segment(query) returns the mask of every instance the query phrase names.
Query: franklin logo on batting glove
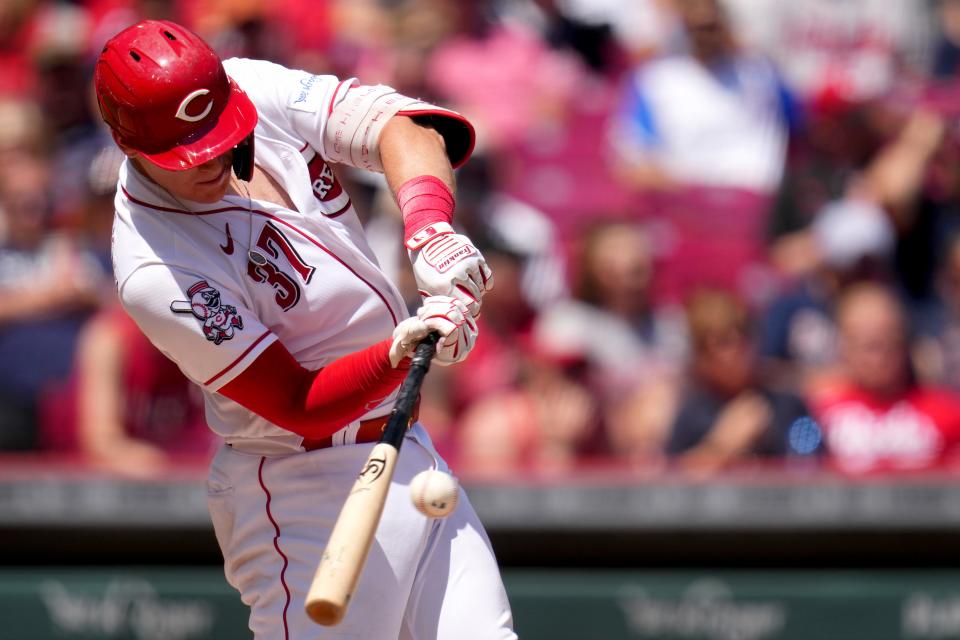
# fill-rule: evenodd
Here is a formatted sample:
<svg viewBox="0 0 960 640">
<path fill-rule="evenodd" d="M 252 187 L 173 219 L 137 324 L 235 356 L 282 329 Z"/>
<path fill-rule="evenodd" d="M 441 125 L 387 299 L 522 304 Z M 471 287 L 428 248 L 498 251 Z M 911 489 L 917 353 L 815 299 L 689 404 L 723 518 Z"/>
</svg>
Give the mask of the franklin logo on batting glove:
<svg viewBox="0 0 960 640">
<path fill-rule="evenodd" d="M 466 236 L 454 233 L 452 228 L 445 223 L 436 223 L 435 227 L 442 229 L 416 250 L 408 250 L 414 273 L 421 295 L 444 295 L 456 298 L 464 303 L 472 317 L 476 317 L 479 313 L 482 296 L 493 287 L 493 276 L 481 253 Z"/>
<path fill-rule="evenodd" d="M 204 279 L 193 284 L 186 292 L 190 299 L 186 301 L 176 300 L 171 303 L 170 308 L 174 313 L 191 313 L 203 323 L 202 327 L 205 337 L 217 345 L 234 337 L 234 329 L 243 330 L 243 323 L 241 317 L 234 306 L 222 304 L 220 292 L 208 284 Z"/>
</svg>

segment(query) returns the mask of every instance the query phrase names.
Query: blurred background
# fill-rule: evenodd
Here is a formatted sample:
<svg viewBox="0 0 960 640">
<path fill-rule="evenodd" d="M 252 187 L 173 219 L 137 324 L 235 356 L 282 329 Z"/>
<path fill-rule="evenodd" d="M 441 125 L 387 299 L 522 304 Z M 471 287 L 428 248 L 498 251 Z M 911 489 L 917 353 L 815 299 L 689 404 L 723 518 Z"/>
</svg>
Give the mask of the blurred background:
<svg viewBox="0 0 960 640">
<path fill-rule="evenodd" d="M 175 19 L 200 33 L 224 56 L 264 58 L 295 68 L 384 84 L 463 112 L 479 131 L 476 155 L 458 174 L 457 222 L 479 246 L 496 274 L 496 289 L 485 298 L 478 344 L 465 364 L 431 372 L 420 416 L 460 478 L 494 539 L 521 638 L 706 640 L 960 638 L 960 124 L 960 0 L 1 0 L 0 9 L 0 363 L 0 592 L 0 639 L 105 638 L 160 640 L 248 637 L 245 608 L 224 580 L 205 505 L 204 476 L 212 445 L 194 389 L 142 336 L 116 303 L 108 253 L 119 155 L 97 113 L 91 86 L 92 64 L 106 39 L 140 18 Z M 353 173 L 347 184 L 382 264 L 417 305 L 394 203 L 379 176 Z"/>
</svg>

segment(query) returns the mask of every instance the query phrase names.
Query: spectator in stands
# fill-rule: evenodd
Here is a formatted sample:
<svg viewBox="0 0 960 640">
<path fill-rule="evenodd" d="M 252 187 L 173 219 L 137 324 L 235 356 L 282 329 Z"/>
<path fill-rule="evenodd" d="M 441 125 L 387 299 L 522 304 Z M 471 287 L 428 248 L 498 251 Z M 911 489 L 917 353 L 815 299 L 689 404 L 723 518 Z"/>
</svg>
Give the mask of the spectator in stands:
<svg viewBox="0 0 960 640">
<path fill-rule="evenodd" d="M 915 107 L 901 119 L 903 128 L 879 151 L 864 171 L 862 179 L 854 184 L 854 190 L 881 206 L 890 217 L 898 231 L 895 261 L 897 282 L 912 307 L 926 303 L 935 295 L 936 269 L 943 262 L 947 248 L 945 240 L 960 231 L 960 218 L 956 203 L 960 173 L 956 163 L 960 157 L 955 133 L 950 132 L 948 115 L 933 101 Z"/>
<path fill-rule="evenodd" d="M 88 45 L 92 30 L 91 19 L 85 7 L 72 3 L 46 3 L 38 13 L 30 43 L 31 60 L 37 79 L 35 98 L 41 110 L 47 138 L 47 151 L 52 173 L 58 177 L 49 184 L 58 217 L 71 219 L 79 215 L 86 189 L 86 176 L 84 170 L 104 143 L 104 134 L 91 106 L 89 95 Z"/>
<path fill-rule="evenodd" d="M 835 185 L 823 174 L 788 173 L 781 199 L 780 214 L 793 207 L 797 212 L 818 202 L 826 202 L 810 221 L 795 220 L 799 228 L 776 239 L 771 253 L 792 286 L 771 304 L 765 323 L 763 354 L 781 364 L 792 362 L 793 373 L 805 378 L 805 369 L 822 366 L 834 358 L 832 309 L 834 300 L 844 286 L 861 279 L 880 279 L 895 283 L 905 293 L 913 308 L 929 307 L 933 296 L 934 264 L 943 261 L 944 240 L 960 229 L 960 218 L 947 207 L 936 205 L 927 192 L 932 170 L 949 166 L 939 155 L 944 147 L 945 118 L 928 107 L 916 107 L 896 118 L 904 127 L 855 170 L 852 164 L 834 176 L 839 180 Z M 955 178 L 941 179 L 940 200 L 950 203 L 956 193 Z M 841 167 L 830 160 L 822 166 L 829 171 Z M 956 169 L 951 168 L 947 176 L 956 176 Z"/>
<path fill-rule="evenodd" d="M 163 469 L 167 462 L 182 455 L 207 453 L 212 441 L 203 419 L 202 399 L 176 366 L 150 343 L 118 304 L 112 304 L 92 318 L 79 337 L 76 364 L 76 443 L 80 451 L 105 468 L 122 473 L 149 476 Z"/>
<path fill-rule="evenodd" d="M 847 199 L 867 199 L 897 219 L 903 203 L 890 203 L 882 193 L 863 193 L 864 181 L 890 138 L 894 155 L 906 159 L 898 171 L 885 173 L 891 187 L 902 192 L 904 185 L 915 181 L 917 173 L 909 163 L 930 153 L 929 140 L 936 137 L 937 122 L 904 112 L 903 105 L 894 105 L 887 99 L 898 86 L 924 77 L 929 56 L 930 26 L 930 5 L 909 0 L 800 0 L 796 2 L 765 2 L 761 0 L 726 0 L 738 30 L 748 44 L 766 52 L 775 60 L 799 106 L 798 135 L 792 136 L 783 180 L 777 192 L 768 227 L 771 261 L 785 278 L 805 277 L 815 261 L 808 232 L 813 219 L 831 202 Z M 921 270 L 930 275 L 923 251 L 897 249 L 898 268 L 904 271 L 903 281 L 910 280 Z"/>
<path fill-rule="evenodd" d="M 596 388 L 591 388 L 587 355 L 576 351 L 577 345 L 542 341 L 535 339 L 527 344 L 514 385 L 481 396 L 465 410 L 459 423 L 458 441 L 458 465 L 475 473 L 503 473 L 520 470 L 559 472 L 569 471 L 586 456 L 609 453 L 602 427 L 602 412 Z"/>
<path fill-rule="evenodd" d="M 780 181 L 788 136 L 788 118 L 792 111 L 786 90 L 775 68 L 767 59 L 740 49 L 719 0 L 677 0 L 676 5 L 684 30 L 688 50 L 680 54 L 665 56 L 640 65 L 630 74 L 620 110 L 613 119 L 613 146 L 621 161 L 625 179 L 640 189 L 670 189 L 684 184 L 735 187 L 762 193 L 772 192 Z"/>
<path fill-rule="evenodd" d="M 782 70 L 790 86 L 806 104 L 862 103 L 884 95 L 901 79 L 920 76 L 925 72 L 931 52 L 931 6 L 938 4 L 911 0 L 796 0 L 789 2 L 770 2 L 766 0 L 725 0 L 740 35 L 748 44 L 769 53 Z"/>
<path fill-rule="evenodd" d="M 788 175 L 788 183 L 793 182 L 794 191 L 782 191 L 781 205 L 792 199 L 797 210 L 825 198 L 837 200 L 866 202 L 889 217 L 896 231 L 896 277 L 906 294 L 918 302 L 931 294 L 935 265 L 943 257 L 943 238 L 960 229 L 960 219 L 955 212 L 957 147 L 948 131 L 949 107 L 932 92 L 929 96 L 904 109 L 879 115 L 880 108 L 874 109 L 874 115 L 888 121 L 889 125 L 897 127 L 897 132 L 875 149 L 864 148 L 866 155 L 861 163 L 853 163 L 835 174 L 834 184 L 808 176 L 800 180 L 797 174 Z M 788 235 L 800 237 L 810 229 L 803 213 L 794 221 L 799 231 Z M 793 261 L 799 268 L 787 266 L 785 272 L 792 273 L 803 272 L 802 261 Z M 787 222 L 783 217 L 777 224 Z M 776 254 L 784 253 L 775 247 Z"/>
<path fill-rule="evenodd" d="M 23 95 L 29 93 L 35 82 L 27 53 L 27 43 L 39 2 L 35 0 L 10 0 L 0 3 L 0 68 L 4 69 L 0 77 L 0 95 Z"/>
<path fill-rule="evenodd" d="M 928 304 L 923 306 L 915 316 L 914 321 L 918 336 L 913 353 L 917 376 L 923 382 L 943 385 L 960 392 L 960 234 L 955 234 L 949 238 L 947 251 L 936 280 L 937 297 Z"/>
<path fill-rule="evenodd" d="M 679 0 L 674 3 L 682 25 L 683 49 L 639 64 L 628 75 L 617 110 L 611 115 L 608 127 L 613 152 L 608 164 L 643 201 L 633 207 L 637 214 L 654 219 L 664 235 L 660 273 L 663 293 L 679 303 L 700 285 L 733 289 L 754 305 L 766 303 L 772 289 L 773 276 L 766 264 L 765 237 L 771 198 L 780 183 L 788 140 L 796 109 L 775 68 L 764 56 L 741 48 L 719 0 Z"/>
<path fill-rule="evenodd" d="M 446 394 L 457 430 L 452 439 L 458 462 L 475 469 L 499 470 L 535 467 L 566 468 L 585 452 L 598 450 L 588 436 L 598 431 L 600 422 L 599 404 L 593 397 L 599 390 L 591 387 L 583 352 L 569 353 L 579 348 L 579 344 L 557 346 L 536 329 L 537 305 L 549 303 L 558 293 L 556 256 L 552 254 L 550 225 L 539 213 L 508 198 L 494 196 L 479 207 L 488 217 L 474 220 L 484 224 L 479 237 L 486 238 L 482 249 L 490 267 L 497 270 L 495 290 L 485 299 L 484 311 L 479 320 L 481 335 L 471 355 L 469 366 L 432 373 L 430 384 L 446 381 Z M 468 194 L 477 184 L 469 178 L 463 182 Z M 482 201 L 478 198 L 468 211 Z"/>
<path fill-rule="evenodd" d="M 703 290 L 688 300 L 687 313 L 692 351 L 687 384 L 680 397 L 679 410 L 673 422 L 666 445 L 667 454 L 677 457 L 677 464 L 683 469 L 699 475 L 708 475 L 737 462 L 755 458 L 780 458 L 790 453 L 791 430 L 803 424 L 808 412 L 801 398 L 792 392 L 778 390 L 760 375 L 757 367 L 753 327 L 747 307 L 731 294 L 716 290 Z"/>
<path fill-rule="evenodd" d="M 884 472 L 926 469 L 936 466 L 951 455 L 960 439 L 960 398 L 947 390 L 917 383 L 909 359 L 907 322 L 902 304 L 890 289 L 874 283 L 865 283 L 849 289 L 839 301 L 837 311 L 842 366 L 835 377 L 824 381 L 811 393 L 810 402 L 824 433 L 829 459 L 837 468 L 850 473 Z"/>
<path fill-rule="evenodd" d="M 664 52 L 677 45 L 679 30 L 675 13 L 672 9 L 672 0 L 633 0 L 629 2 L 615 2 L 605 3 L 592 0 L 570 0 L 563 2 L 554 2 L 569 20 L 597 30 L 602 26 L 608 28 L 628 60 L 644 60 Z"/>
<path fill-rule="evenodd" d="M 37 152 L 41 149 L 43 132 L 42 125 L 42 117 L 38 108 L 33 102 L 25 98 L 0 98 L 0 161 L 5 167 L 7 162 L 4 157 L 7 153 L 28 151 Z"/>
<path fill-rule="evenodd" d="M 524 140 L 538 137 L 548 132 L 551 138 L 557 137 L 555 130 L 566 126 L 566 119 L 578 97 L 578 92 L 585 91 L 586 68 L 577 56 L 568 52 L 551 49 L 528 22 L 505 20 L 489 24 L 477 23 L 481 27 L 474 32 L 460 32 L 437 44 L 422 70 L 428 89 L 450 101 L 460 111 L 470 116 L 485 150 L 508 150 Z M 453 3 L 458 12 L 469 12 L 470 3 Z M 471 69 L 469 74 L 462 73 L 464 69 Z"/>
<path fill-rule="evenodd" d="M 170 460 L 183 458 L 185 454 L 206 454 L 211 442 L 211 434 L 203 422 L 202 399 L 176 366 L 148 341 L 118 303 L 114 292 L 110 291 L 105 306 L 88 320 L 79 334 L 73 370 L 68 380 L 50 390 L 46 397 L 41 426 L 44 447 L 60 451 L 81 452 L 100 467 L 129 475 L 148 476 L 158 473 Z M 84 223 L 78 238 L 86 249 L 109 269 L 110 226 L 113 219 L 113 202 L 122 154 L 112 145 L 99 152 L 88 169 Z"/>
<path fill-rule="evenodd" d="M 835 201 L 865 201 L 888 214 L 897 231 L 896 265 L 898 278 L 908 294 L 918 299 L 929 294 L 935 262 L 943 250 L 938 241 L 951 223 L 950 217 L 943 215 L 944 203 L 954 199 L 957 151 L 955 145 L 943 143 L 948 140 L 945 116 L 952 107 L 932 90 L 926 98 L 911 97 L 908 103 L 896 105 L 890 100 L 825 106 L 811 105 L 806 113 L 803 135 L 795 136 L 783 182 L 775 200 L 769 226 L 771 260 L 787 278 L 805 274 L 812 263 L 809 232 L 812 221 L 823 208 Z"/>
<path fill-rule="evenodd" d="M 652 297 L 654 274 L 653 248 L 642 228 L 636 223 L 610 220 L 586 226 L 574 258 L 573 297 L 560 300 L 544 308 L 536 322 L 536 331 L 543 341 L 574 348 L 587 356 L 605 402 L 622 398 L 646 382 L 675 374 L 683 357 L 686 342 L 681 314 L 673 308 L 656 306 Z"/>
<path fill-rule="evenodd" d="M 876 108 L 871 105 L 844 105 L 828 108 L 808 108 L 804 113 L 802 129 L 792 138 L 782 181 L 773 199 L 765 229 L 771 262 L 786 280 L 807 275 L 815 261 L 815 251 L 811 251 L 810 226 L 819 213 L 832 202 L 843 200 L 870 160 L 882 145 L 882 134 L 874 124 Z"/>
<path fill-rule="evenodd" d="M 536 314 L 522 287 L 523 255 L 503 245 L 487 243 L 481 249 L 492 269 L 497 269 L 496 293 L 485 299 L 483 313 L 477 320 L 484 338 L 479 338 L 471 354 L 469 367 L 449 368 L 449 388 L 446 396 L 453 417 L 459 415 L 473 399 L 514 387 L 523 371 Z M 446 378 L 446 371 L 431 374 L 431 378 Z"/>
<path fill-rule="evenodd" d="M 836 342 L 835 303 L 842 291 L 852 284 L 866 280 L 890 281 L 892 274 L 892 258 L 896 232 L 886 213 L 866 200 L 846 200 L 832 203 L 820 212 L 808 232 L 813 265 L 806 268 L 807 274 L 793 282 L 766 307 L 762 320 L 760 352 L 765 361 L 767 372 L 783 384 L 801 389 L 836 362 Z"/>
<path fill-rule="evenodd" d="M 653 301 L 654 261 L 651 244 L 645 232 L 635 223 L 611 220 L 592 224 L 585 228 L 574 258 L 573 297 L 546 306 L 534 324 L 533 341 L 541 351 L 561 355 L 570 362 L 582 362 L 581 382 L 596 398 L 595 408 L 611 448 L 640 467 L 649 468 L 656 463 L 666 429 L 671 418 L 676 380 L 686 347 L 682 316 L 670 307 L 658 307 Z"/>
<path fill-rule="evenodd" d="M 26 153 L 9 154 L 0 179 L 0 208 L 5 228 L 5 237 L 0 247 L 0 361 L 16 366 L 3 366 L 0 380 L 0 449 L 30 449 L 37 445 L 37 406 L 49 386 L 65 379 L 70 372 L 77 335 L 92 310 L 100 301 L 106 278 L 95 258 L 66 239 L 50 232 L 52 210 L 49 169 L 42 158 Z"/>
<path fill-rule="evenodd" d="M 955 0 L 944 0 L 937 3 L 937 10 L 939 26 L 939 31 L 931 67 L 934 77 L 941 78 L 953 78 L 960 69 L 960 3 Z"/>
</svg>

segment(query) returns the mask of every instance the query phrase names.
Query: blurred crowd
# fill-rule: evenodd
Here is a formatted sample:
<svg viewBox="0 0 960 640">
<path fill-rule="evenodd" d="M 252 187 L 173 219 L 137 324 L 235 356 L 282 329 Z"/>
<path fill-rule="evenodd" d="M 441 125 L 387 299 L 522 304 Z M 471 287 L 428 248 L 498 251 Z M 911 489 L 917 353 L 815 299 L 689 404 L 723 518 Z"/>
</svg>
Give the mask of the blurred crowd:
<svg viewBox="0 0 960 640">
<path fill-rule="evenodd" d="M 960 1 L 954 0 L 94 0 L 6 0 L 0 4 L 0 367 L 0 452 L 71 451 L 116 471 L 145 474 L 210 447 L 198 395 L 170 362 L 147 342 L 116 303 L 108 253 L 119 155 L 99 117 L 90 85 L 93 62 L 108 37 L 141 18 L 173 19 L 199 32 L 223 55 L 269 59 L 294 68 L 385 84 L 463 112 L 478 128 L 475 157 L 458 172 L 457 224 L 478 244 L 496 274 L 495 290 L 484 299 L 479 342 L 466 363 L 430 373 L 420 415 L 442 450 L 463 473 L 565 472 L 593 465 L 620 465 L 648 474 L 675 470 L 704 477 L 733 467 L 832 468 L 848 474 L 899 473 L 953 467 L 960 440 L 960 103 Z M 418 297 L 402 246 L 399 216 L 380 176 L 355 172 L 346 178 L 376 253 L 416 308 Z"/>
</svg>

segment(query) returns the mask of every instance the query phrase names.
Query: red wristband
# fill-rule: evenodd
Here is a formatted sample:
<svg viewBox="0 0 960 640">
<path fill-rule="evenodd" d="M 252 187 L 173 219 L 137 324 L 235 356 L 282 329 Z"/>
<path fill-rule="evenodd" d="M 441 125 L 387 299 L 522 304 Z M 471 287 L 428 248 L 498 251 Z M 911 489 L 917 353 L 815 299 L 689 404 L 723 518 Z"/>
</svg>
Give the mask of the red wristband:
<svg viewBox="0 0 960 640">
<path fill-rule="evenodd" d="M 441 233 L 451 233 L 455 199 L 449 187 L 440 179 L 431 175 L 423 175 L 409 180 L 397 189 L 397 199 L 404 221 L 404 240 L 410 250 L 418 248 L 430 238 Z M 438 227 L 433 233 L 420 233 L 434 225 Z"/>
</svg>

